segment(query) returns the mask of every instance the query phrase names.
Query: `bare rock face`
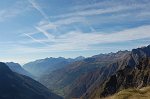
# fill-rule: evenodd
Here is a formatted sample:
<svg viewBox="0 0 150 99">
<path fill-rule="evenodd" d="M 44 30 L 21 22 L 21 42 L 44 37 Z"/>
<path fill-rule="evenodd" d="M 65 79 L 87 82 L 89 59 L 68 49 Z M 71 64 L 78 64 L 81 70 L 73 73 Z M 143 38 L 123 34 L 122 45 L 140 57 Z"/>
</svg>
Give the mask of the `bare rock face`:
<svg viewBox="0 0 150 99">
<path fill-rule="evenodd" d="M 111 95 L 119 91 L 120 90 L 130 88 L 137 88 L 144 87 L 150 84 L 150 59 L 146 58 L 147 59 L 141 59 L 138 66 L 137 64 L 135 68 L 127 67 L 125 69 L 121 70 L 118 71 L 115 75 L 111 76 L 109 80 L 107 81 L 105 85 L 104 90 L 101 94 L 101 96 L 106 96 Z"/>
<path fill-rule="evenodd" d="M 150 85 L 150 46 L 145 47 L 136 49 L 133 49 L 131 53 L 130 58 L 124 69 L 121 69 L 116 72 L 114 76 L 113 74 L 109 79 L 110 80 L 107 80 L 105 85 L 103 86 L 105 86 L 102 93 L 100 95 L 103 97 L 114 94 L 115 93 L 119 91 L 120 90 L 126 89 L 129 88 L 139 88 L 144 87 Z"/>
</svg>

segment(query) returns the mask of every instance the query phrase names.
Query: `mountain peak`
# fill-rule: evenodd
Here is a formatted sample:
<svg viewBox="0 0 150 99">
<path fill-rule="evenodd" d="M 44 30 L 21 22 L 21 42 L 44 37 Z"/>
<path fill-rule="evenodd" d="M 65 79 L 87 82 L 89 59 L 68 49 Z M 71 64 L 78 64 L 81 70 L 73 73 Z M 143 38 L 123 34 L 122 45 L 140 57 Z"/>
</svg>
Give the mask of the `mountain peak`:
<svg viewBox="0 0 150 99">
<path fill-rule="evenodd" d="M 20 67 L 22 66 L 18 63 L 12 62 L 6 62 L 6 65 L 16 66 L 15 67 L 17 66 Z"/>
<path fill-rule="evenodd" d="M 79 56 L 74 59 L 79 60 L 85 59 L 85 57 L 81 56 Z"/>
<path fill-rule="evenodd" d="M 138 56 L 142 58 L 143 57 L 150 57 L 150 45 L 146 46 L 135 49 L 132 50 L 132 54 Z"/>
</svg>

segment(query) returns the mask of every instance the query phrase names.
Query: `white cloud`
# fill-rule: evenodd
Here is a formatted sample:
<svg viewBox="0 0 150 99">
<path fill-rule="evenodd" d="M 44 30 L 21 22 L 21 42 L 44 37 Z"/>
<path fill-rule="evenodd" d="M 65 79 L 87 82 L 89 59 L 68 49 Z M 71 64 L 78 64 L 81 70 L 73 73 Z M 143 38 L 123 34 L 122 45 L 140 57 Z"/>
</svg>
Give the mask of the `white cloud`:
<svg viewBox="0 0 150 99">
<path fill-rule="evenodd" d="M 54 24 L 59 25 L 66 25 L 78 22 L 82 23 L 80 22 L 86 22 L 86 19 L 83 17 L 71 17 L 69 18 L 61 19 L 57 21 L 54 22 Z"/>
<path fill-rule="evenodd" d="M 97 7 L 106 7 L 111 6 L 111 7 L 118 4 L 118 2 L 114 3 L 114 2 L 111 1 L 113 0 L 108 0 L 110 1 L 104 1 L 96 3 L 98 2 L 94 3 L 91 4 L 91 3 L 84 5 L 79 5 L 72 7 L 73 8 L 71 9 L 76 11 L 89 9 Z"/>
<path fill-rule="evenodd" d="M 52 17 L 59 18 L 71 17 L 80 16 L 91 16 L 98 15 L 102 14 L 111 13 L 122 11 L 132 10 L 141 9 L 147 9 L 148 5 L 149 7 L 149 3 L 147 4 L 139 4 L 125 5 L 116 5 L 115 7 L 113 2 L 113 6 L 108 6 L 105 8 L 95 8 L 87 9 L 76 11 L 72 11 L 72 12 L 60 15 L 54 16 Z"/>
<path fill-rule="evenodd" d="M 60 28 L 65 25 L 69 25 L 75 23 L 83 23 L 88 26 L 90 27 L 88 27 L 92 32 L 96 32 L 96 30 L 92 27 L 91 23 L 92 23 L 91 21 L 86 19 L 86 16 L 92 16 L 101 14 L 117 12 L 129 10 L 143 9 L 148 8 L 146 7 L 150 4 L 149 3 L 145 4 L 137 4 L 132 2 L 131 4 L 120 4 L 120 2 L 114 3 L 114 1 L 108 2 L 109 1 L 105 1 L 100 3 L 91 4 L 82 6 L 73 7 L 73 11 L 69 13 L 56 16 L 53 17 L 58 18 L 57 21 L 51 22 L 49 22 L 49 16 L 47 16 L 35 0 L 29 0 L 29 1 L 36 10 L 38 10 L 45 19 L 39 22 L 35 29 L 39 30 L 37 31 L 42 33 L 47 37 L 52 39 L 55 37 L 46 31 L 49 30 L 53 30 L 59 32 L 61 32 L 56 28 Z M 109 18 L 101 17 L 103 18 L 95 21 L 98 22 L 101 24 L 111 22 L 116 20 L 114 19 L 122 19 L 123 16 L 127 17 L 130 16 L 134 16 L 140 19 L 143 19 L 140 17 L 148 17 L 149 15 L 147 11 L 141 12 L 143 13 L 139 12 L 138 14 L 132 13 L 129 11 L 127 12 L 129 13 L 113 15 L 109 17 L 110 16 L 105 16 Z M 100 8 L 96 8 L 95 10 L 95 7 L 97 7 L 100 6 Z M 123 20 L 127 20 L 129 19 L 125 19 Z M 75 11 L 78 10 L 80 11 Z M 93 23 L 95 22 L 94 20 Z M 121 5 L 118 5 L 119 4 Z"/>
<path fill-rule="evenodd" d="M 27 34 L 23 34 L 25 35 L 33 40 L 33 42 L 36 42 L 46 45 L 48 44 L 46 44 L 40 40 L 33 38 L 31 35 Z M 32 43 L 31 41 L 30 43 Z"/>
<path fill-rule="evenodd" d="M 37 26 L 45 30 L 52 29 L 56 30 L 57 29 L 57 25 L 55 23 L 49 22 L 45 20 L 43 20 L 39 22 Z"/>
<path fill-rule="evenodd" d="M 37 26 L 44 30 L 57 30 L 57 28 L 60 28 L 65 25 L 69 25 L 75 23 L 86 23 L 87 25 L 87 20 L 83 17 L 69 17 L 71 18 L 60 19 L 54 22 L 50 22 L 45 20 L 40 21 Z"/>
<path fill-rule="evenodd" d="M 51 42 L 55 44 L 51 45 L 47 45 L 44 49 L 48 49 L 50 51 L 54 50 L 58 51 L 65 50 L 76 50 L 81 49 L 79 50 L 91 49 L 91 47 L 90 46 L 95 44 L 112 43 L 123 42 L 132 40 L 141 39 L 148 37 L 150 37 L 150 33 L 146 31 L 150 31 L 150 27 L 149 25 L 125 30 L 119 32 L 111 33 L 100 33 L 95 30 L 86 19 L 87 16 L 91 16 L 109 13 L 119 12 L 126 11 L 128 12 L 124 14 L 120 14 L 110 16 L 110 21 L 114 21 L 115 18 L 119 18 L 121 16 L 131 16 L 133 10 L 141 9 L 142 12 L 146 8 L 148 7 L 149 3 L 145 4 L 128 4 L 122 5 L 124 4 L 118 5 L 114 4 L 116 3 L 111 4 L 110 2 L 104 2 L 105 5 L 103 6 L 110 5 L 109 7 L 93 8 L 98 6 L 104 4 L 102 3 L 91 5 L 81 6 L 76 8 L 72 8 L 74 9 L 73 11 L 69 13 L 56 16 L 53 17 L 58 18 L 58 20 L 54 22 L 49 22 L 48 17 L 37 3 L 33 0 L 29 0 L 29 1 L 35 9 L 37 9 L 45 19 L 39 22 L 35 27 L 37 31 L 37 33 L 41 33 L 48 38 L 44 39 L 34 39 L 29 33 L 29 36 L 33 41 L 38 42 L 42 42 L 45 44 L 49 43 Z M 57 28 L 65 25 L 69 25 L 77 22 L 82 22 L 89 26 L 89 29 L 91 29 L 91 33 L 82 33 L 80 29 L 77 31 L 68 31 L 67 33 L 59 35 L 58 36 L 52 33 L 52 34 L 47 31 L 48 30 L 57 30 Z M 139 15 L 140 13 L 142 17 L 145 15 L 149 15 L 146 11 L 142 13 L 140 11 Z M 103 18 L 105 19 L 100 21 L 102 23 L 101 24 L 107 21 L 108 23 L 107 19 Z M 76 12 L 75 10 L 80 10 Z M 139 17 L 140 15 L 139 16 L 135 16 L 135 17 Z M 131 13 L 130 11 L 131 9 Z"/>
<path fill-rule="evenodd" d="M 0 22 L 7 20 L 7 19 L 15 17 L 19 15 L 28 10 L 29 10 L 29 7 L 27 6 L 25 1 L 18 1 L 16 2 L 13 3 L 15 4 L 11 4 L 13 5 L 4 9 L 1 9 L 0 12 Z"/>
<path fill-rule="evenodd" d="M 42 42 L 51 42 L 55 43 L 53 45 L 49 45 L 45 47 L 49 51 L 54 51 L 71 50 L 85 50 L 90 49 L 92 50 L 91 46 L 97 44 L 114 43 L 129 41 L 134 40 L 142 39 L 146 38 L 150 38 L 150 25 L 145 25 L 147 26 L 142 26 L 125 30 L 119 32 L 108 34 L 110 33 L 104 34 L 96 32 L 88 33 L 84 33 L 77 31 L 70 32 L 63 35 L 61 35 L 55 38 L 51 39 L 46 39 Z"/>
<path fill-rule="evenodd" d="M 49 33 L 44 29 L 43 29 L 40 27 L 35 27 L 39 32 L 44 34 L 47 38 L 52 40 L 56 37 L 55 36 Z"/>
<path fill-rule="evenodd" d="M 34 8 L 38 11 L 39 11 L 42 16 L 47 20 L 49 20 L 49 18 L 48 17 L 38 4 L 35 0 L 28 0 L 29 2 L 32 6 Z"/>
<path fill-rule="evenodd" d="M 145 10 L 148 7 L 149 3 L 145 4 L 134 4 L 134 3 L 129 5 L 123 4 L 125 5 L 115 5 L 119 3 L 101 2 L 103 3 L 91 4 L 93 5 L 89 4 L 90 5 L 76 7 L 75 9 L 77 9 L 80 11 L 73 11 L 69 13 L 64 14 L 55 16 L 53 16 L 51 17 L 58 18 L 57 21 L 52 22 L 46 21 L 48 20 L 43 20 L 39 22 L 38 26 L 45 30 L 53 30 L 60 31 L 56 28 L 60 28 L 65 25 L 71 26 L 71 24 L 78 23 L 82 23 L 88 26 L 89 29 L 94 32 L 95 30 L 92 26 L 92 24 L 99 24 L 110 23 L 110 22 L 114 23 L 117 21 L 115 20 L 120 20 L 126 22 L 124 21 L 138 20 L 142 20 L 149 17 L 150 16 L 149 11 Z M 115 13 L 113 12 L 117 12 L 117 14 L 113 14 L 106 16 L 100 16 L 99 20 L 98 18 L 94 19 L 94 16 L 102 14 L 111 13 Z M 104 8 L 103 7 L 95 9 L 94 7 L 98 7 L 96 6 L 101 5 L 101 7 L 104 3 L 105 7 L 107 4 L 107 6 L 108 7 Z M 92 20 L 88 20 L 86 17 L 88 16 L 93 16 L 93 18 Z M 133 12 L 132 11 L 139 9 L 141 10 L 139 11 Z M 119 13 L 123 11 L 128 11 L 124 13 Z M 132 17 L 132 16 L 136 17 L 134 20 Z M 91 9 L 86 9 L 89 8 Z M 131 10 L 131 13 L 130 11 Z"/>
</svg>

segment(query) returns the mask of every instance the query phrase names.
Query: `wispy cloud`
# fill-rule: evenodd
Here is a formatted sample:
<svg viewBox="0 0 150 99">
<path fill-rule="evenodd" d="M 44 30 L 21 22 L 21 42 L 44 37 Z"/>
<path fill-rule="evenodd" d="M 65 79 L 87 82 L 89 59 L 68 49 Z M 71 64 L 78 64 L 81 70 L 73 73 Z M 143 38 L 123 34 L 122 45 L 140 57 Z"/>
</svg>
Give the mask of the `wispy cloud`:
<svg viewBox="0 0 150 99">
<path fill-rule="evenodd" d="M 66 27 L 70 27 L 73 25 L 71 24 L 79 23 L 84 24 L 88 26 L 87 28 L 91 30 L 92 31 L 97 31 L 93 28 L 92 24 L 98 24 L 102 25 L 106 23 L 114 23 L 119 22 L 115 20 L 120 20 L 125 22 L 133 20 L 137 21 L 138 20 L 146 20 L 150 15 L 148 7 L 150 3 L 136 3 L 132 2 L 131 4 L 123 4 L 123 2 L 115 3 L 114 4 L 113 0 L 111 2 L 107 1 L 102 2 L 100 3 L 96 3 L 87 5 L 79 6 L 74 7 L 72 12 L 67 13 L 60 15 L 55 16 L 51 16 L 51 18 L 57 18 L 57 20 L 53 22 L 49 22 L 44 20 L 43 22 L 43 20 L 39 22 L 40 24 L 39 28 L 40 27 L 43 28 L 45 30 L 55 30 L 60 31 L 56 28 L 61 28 L 61 27 L 66 25 Z M 90 16 L 94 17 L 92 18 L 93 19 L 88 19 L 86 18 Z M 103 16 L 103 14 L 109 14 L 111 15 L 107 15 Z M 100 16 L 98 18 L 94 18 L 98 15 Z M 135 18 L 133 19 L 132 17 L 134 16 Z M 123 12 L 125 13 L 122 13 Z"/>
<path fill-rule="evenodd" d="M 37 26 L 45 30 L 57 30 L 57 28 L 61 28 L 61 27 L 66 25 L 66 26 L 71 24 L 78 23 L 86 23 L 87 25 L 87 20 L 83 17 L 69 17 L 71 18 L 61 19 L 53 22 L 49 22 L 45 20 L 40 21 Z M 40 30 L 39 28 L 38 30 Z"/>
<path fill-rule="evenodd" d="M 30 35 L 25 33 L 24 35 L 25 35 L 30 38 L 35 42 L 37 42 L 43 44 L 47 46 L 47 44 L 46 44 L 40 40 L 34 38 Z M 30 43 L 31 43 L 31 42 L 30 41 Z"/>
<path fill-rule="evenodd" d="M 18 2 L 13 2 L 15 3 L 11 5 L 13 6 L 8 7 L 5 9 L 1 9 L 0 12 L 0 20 L 1 22 L 7 20 L 7 19 L 15 17 L 19 15 L 20 14 L 21 14 L 26 11 L 29 10 L 29 7 L 27 6 L 25 1 L 16 1 Z"/>
<path fill-rule="evenodd" d="M 38 31 L 42 33 L 49 39 L 53 40 L 54 39 L 54 35 L 52 35 L 46 31 L 46 30 L 39 27 L 35 27 Z"/>
<path fill-rule="evenodd" d="M 126 5 L 122 5 L 110 6 L 106 5 L 108 6 L 105 8 L 95 8 L 89 9 L 79 10 L 64 14 L 55 16 L 53 17 L 58 18 L 56 17 L 60 18 L 70 17 L 81 16 L 91 16 L 103 14 L 112 13 L 121 11 L 125 11 L 129 10 L 130 12 L 130 10 L 143 9 L 148 7 L 149 5 L 149 3 L 145 4 L 138 4 Z"/>
<path fill-rule="evenodd" d="M 51 45 L 48 45 L 46 48 L 50 50 L 60 50 L 58 51 L 65 50 L 76 50 L 78 49 L 83 50 L 90 49 L 92 50 L 91 46 L 97 44 L 114 43 L 130 41 L 135 40 L 147 38 L 150 38 L 150 25 L 145 25 L 147 26 L 142 26 L 135 28 L 129 29 L 114 33 L 108 34 L 103 34 L 96 32 L 88 33 L 84 33 L 77 31 L 70 32 L 66 34 L 58 36 L 57 38 L 51 39 L 44 39 L 46 40 L 42 42 L 52 42 L 55 44 Z"/>
<path fill-rule="evenodd" d="M 78 46 L 79 48 L 79 44 L 82 48 L 84 46 L 85 48 L 89 47 L 89 45 L 104 43 L 122 42 L 132 40 L 145 38 L 147 36 L 149 37 L 149 33 L 145 32 L 147 30 L 149 30 L 149 26 L 143 26 L 131 29 L 127 29 L 120 32 L 110 33 L 106 34 L 100 33 L 94 29 L 90 22 L 85 18 L 89 16 L 94 16 L 104 14 L 111 14 L 110 17 L 110 18 L 106 19 L 104 15 L 99 23 L 102 24 L 106 22 L 111 22 L 115 20 L 113 19 L 121 19 L 118 17 L 125 16 L 129 16 L 138 15 L 132 12 L 135 10 L 140 10 L 140 12 L 138 16 L 134 16 L 136 17 L 140 16 L 149 15 L 147 10 L 149 3 L 135 3 L 133 2 L 130 4 L 127 3 L 123 4 L 125 2 L 122 2 L 114 3 L 114 1 L 108 2 L 109 1 L 104 1 L 104 2 L 86 5 L 85 6 L 81 6 L 73 7 L 73 11 L 65 14 L 54 16 L 54 17 L 59 19 L 53 22 L 49 22 L 48 20 L 43 20 L 39 22 L 37 26 L 35 26 L 35 27 L 38 32 L 36 33 L 42 33 L 45 37 L 46 35 L 47 39 L 43 40 L 43 43 L 47 42 L 51 42 L 56 43 L 50 47 L 55 48 L 53 49 L 60 47 L 63 49 L 64 47 L 65 49 L 67 45 L 72 46 L 71 49 L 75 48 L 71 45 Z M 91 31 L 91 33 L 85 33 L 80 31 L 83 31 L 78 28 L 78 31 L 74 30 L 75 31 L 69 31 L 64 34 L 62 34 L 59 36 L 56 35 L 52 33 L 49 33 L 48 30 L 57 30 L 57 28 L 58 28 L 65 25 L 69 26 L 71 24 L 78 22 L 76 23 L 82 23 L 86 24 Z M 29 0 L 29 1 L 35 9 L 39 11 L 44 18 L 47 19 L 50 17 L 48 16 L 47 16 L 38 4 L 33 0 Z M 140 34 L 139 30 L 144 30 L 140 32 L 146 35 L 146 36 Z M 125 11 L 125 14 L 121 13 L 121 12 Z M 125 21 L 127 20 L 128 22 L 128 19 L 124 19 Z M 145 11 L 143 12 L 141 14 L 141 11 Z M 113 13 L 116 13 L 114 16 Z M 33 36 L 31 35 L 30 35 L 31 37 Z M 105 16 L 108 17 L 110 16 Z"/>
<path fill-rule="evenodd" d="M 35 0 L 28 0 L 29 2 L 32 6 L 34 8 L 38 11 L 39 11 L 42 16 L 47 20 L 49 20 L 49 18 L 41 8 Z"/>
<path fill-rule="evenodd" d="M 60 36 L 58 40 L 57 41 L 61 40 L 61 42 L 71 43 L 71 42 L 76 44 L 78 43 L 79 45 L 79 43 L 88 45 L 93 44 L 106 43 L 121 42 L 132 40 L 140 39 L 150 37 L 150 33 L 148 31 L 150 30 L 150 26 L 148 24 L 147 26 L 143 26 L 135 28 L 129 29 L 114 33 L 109 34 L 93 33 L 95 32 L 91 33 L 73 32 Z"/>
</svg>

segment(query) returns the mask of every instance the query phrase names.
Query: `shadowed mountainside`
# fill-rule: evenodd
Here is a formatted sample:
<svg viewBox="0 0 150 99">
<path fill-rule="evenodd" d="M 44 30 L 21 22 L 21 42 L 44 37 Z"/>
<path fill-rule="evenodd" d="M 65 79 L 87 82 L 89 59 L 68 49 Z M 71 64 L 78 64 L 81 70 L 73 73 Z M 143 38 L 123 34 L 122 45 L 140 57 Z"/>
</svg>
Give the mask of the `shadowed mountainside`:
<svg viewBox="0 0 150 99">
<path fill-rule="evenodd" d="M 34 78 L 29 72 L 22 68 L 20 64 L 12 62 L 6 62 L 5 64 L 14 72 L 24 75 L 28 76 L 32 78 Z"/>
<path fill-rule="evenodd" d="M 62 99 L 61 97 L 52 93 L 45 87 L 36 81 L 26 76 L 21 75 L 11 71 L 8 67 L 8 66 L 3 63 L 0 62 L 0 99 Z"/>
</svg>

